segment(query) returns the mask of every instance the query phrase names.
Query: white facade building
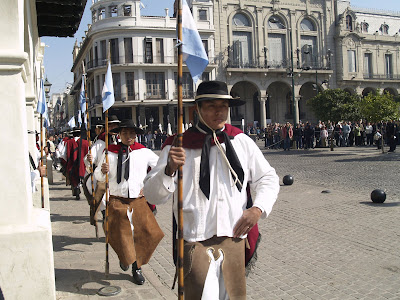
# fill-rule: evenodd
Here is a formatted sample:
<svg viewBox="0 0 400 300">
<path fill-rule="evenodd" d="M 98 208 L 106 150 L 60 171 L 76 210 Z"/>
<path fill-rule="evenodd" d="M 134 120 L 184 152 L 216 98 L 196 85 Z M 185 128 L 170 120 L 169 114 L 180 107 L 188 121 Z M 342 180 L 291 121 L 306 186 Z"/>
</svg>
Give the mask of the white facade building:
<svg viewBox="0 0 400 300">
<path fill-rule="evenodd" d="M 174 127 L 176 123 L 177 90 L 176 86 L 177 70 L 176 39 L 176 18 L 170 16 L 167 8 L 165 17 L 142 16 L 140 10 L 140 0 L 120 1 L 98 0 L 91 6 L 92 18 L 92 24 L 89 28 L 84 39 L 80 45 L 76 44 L 74 50 L 74 63 L 72 69 L 74 73 L 74 87 L 71 92 L 77 107 L 79 99 L 79 91 L 81 86 L 82 64 L 83 60 L 87 76 L 87 90 L 89 101 L 89 110 L 92 122 L 102 117 L 102 109 L 101 94 L 107 66 L 107 56 L 110 51 L 115 97 L 116 102 L 109 111 L 110 115 L 115 114 L 121 119 L 131 118 L 138 124 L 154 130 L 158 128 L 160 123 L 165 130 L 169 122 Z M 196 22 L 200 33 L 210 59 L 210 63 L 204 72 L 202 80 L 214 79 L 216 64 L 214 58 L 214 36 L 215 30 L 212 18 Z M 193 97 L 196 87 L 186 66 L 183 68 L 184 123 L 193 123 Z M 212 5 L 210 1 L 200 3 L 208 10 L 208 16 L 212 16 Z M 193 9 L 196 13 L 197 4 L 193 2 Z"/>
</svg>

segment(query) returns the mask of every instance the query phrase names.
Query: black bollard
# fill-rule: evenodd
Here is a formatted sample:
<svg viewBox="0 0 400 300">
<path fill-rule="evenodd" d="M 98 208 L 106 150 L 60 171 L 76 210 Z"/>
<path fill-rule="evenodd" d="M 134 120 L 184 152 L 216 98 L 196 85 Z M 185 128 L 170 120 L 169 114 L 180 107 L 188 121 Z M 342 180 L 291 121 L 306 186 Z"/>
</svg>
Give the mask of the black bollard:
<svg viewBox="0 0 400 300">
<path fill-rule="evenodd" d="M 375 203 L 383 203 L 386 199 L 386 194 L 383 190 L 377 189 L 376 189 L 372 191 L 371 196 L 371 200 Z"/>
<path fill-rule="evenodd" d="M 286 175 L 283 177 L 283 181 L 284 185 L 292 185 L 294 181 L 294 179 L 292 175 Z"/>
</svg>

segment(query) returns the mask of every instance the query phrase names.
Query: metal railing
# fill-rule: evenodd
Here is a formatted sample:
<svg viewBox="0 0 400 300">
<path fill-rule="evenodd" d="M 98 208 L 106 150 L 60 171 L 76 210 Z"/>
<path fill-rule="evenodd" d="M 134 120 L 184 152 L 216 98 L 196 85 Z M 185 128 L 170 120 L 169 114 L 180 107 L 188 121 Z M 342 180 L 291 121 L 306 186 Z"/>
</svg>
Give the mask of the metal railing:
<svg viewBox="0 0 400 300">
<path fill-rule="evenodd" d="M 388 74 L 377 74 L 367 73 L 363 74 L 363 76 L 364 79 L 368 79 L 387 80 L 400 80 L 400 75 Z"/>
<path fill-rule="evenodd" d="M 249 61 L 237 60 L 228 59 L 227 66 L 229 68 L 249 68 L 272 69 L 284 69 L 291 68 L 291 64 L 290 60 L 282 60 L 278 61 L 278 60 L 267 61 L 263 60 L 253 60 Z M 314 61 L 310 62 L 299 62 L 295 62 L 294 67 L 298 69 L 309 70 L 330 70 L 331 67 L 329 62 Z"/>
<path fill-rule="evenodd" d="M 111 57 L 111 64 L 113 65 L 120 64 L 118 65 L 135 64 L 177 64 L 178 61 L 176 56 L 163 56 L 159 55 L 147 56 L 143 55 L 131 56 L 119 56 L 118 57 L 114 56 Z M 87 69 L 88 70 L 99 67 L 103 67 L 107 65 L 107 59 L 93 59 L 95 60 L 88 61 L 86 65 Z M 209 58 L 209 63 L 213 64 L 217 63 L 215 58 Z"/>
</svg>

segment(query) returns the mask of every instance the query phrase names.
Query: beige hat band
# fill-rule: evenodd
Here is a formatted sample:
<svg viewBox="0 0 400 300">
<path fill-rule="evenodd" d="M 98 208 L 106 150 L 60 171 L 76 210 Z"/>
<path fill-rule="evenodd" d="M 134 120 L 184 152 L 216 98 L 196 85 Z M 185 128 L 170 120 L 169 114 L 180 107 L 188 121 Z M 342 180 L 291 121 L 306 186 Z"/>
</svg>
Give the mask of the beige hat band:
<svg viewBox="0 0 400 300">
<path fill-rule="evenodd" d="M 201 94 L 203 95 L 199 95 L 195 97 L 195 100 L 202 98 L 206 98 L 223 99 L 233 99 L 232 96 L 228 95 L 211 94 Z"/>
</svg>

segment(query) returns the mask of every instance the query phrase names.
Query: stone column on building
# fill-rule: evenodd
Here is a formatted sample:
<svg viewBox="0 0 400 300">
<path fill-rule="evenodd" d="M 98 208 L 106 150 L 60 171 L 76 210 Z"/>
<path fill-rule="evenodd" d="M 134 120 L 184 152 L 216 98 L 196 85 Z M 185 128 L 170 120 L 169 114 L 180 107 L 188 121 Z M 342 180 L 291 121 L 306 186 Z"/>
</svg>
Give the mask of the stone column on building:
<svg viewBox="0 0 400 300">
<path fill-rule="evenodd" d="M 266 126 L 266 97 L 262 97 L 262 96 L 260 98 L 260 116 L 261 120 L 260 125 L 263 130 Z M 261 91 L 261 95 L 267 95 L 266 94 L 266 91 Z"/>
</svg>

